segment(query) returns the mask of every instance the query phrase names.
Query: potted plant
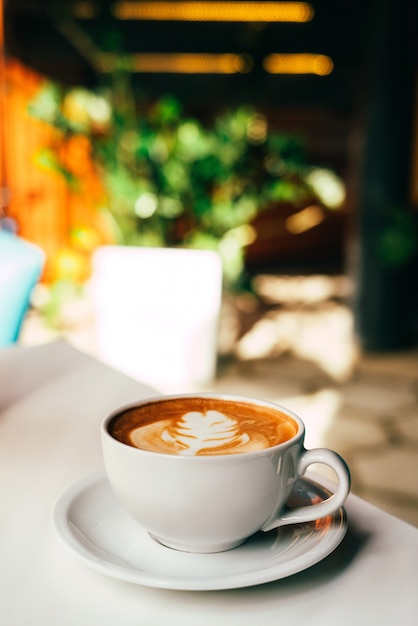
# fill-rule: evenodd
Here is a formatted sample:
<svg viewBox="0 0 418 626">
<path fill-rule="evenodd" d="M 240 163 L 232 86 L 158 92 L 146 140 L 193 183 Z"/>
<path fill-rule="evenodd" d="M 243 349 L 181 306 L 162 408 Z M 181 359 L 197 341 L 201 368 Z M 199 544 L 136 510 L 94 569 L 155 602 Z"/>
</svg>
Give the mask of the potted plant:
<svg viewBox="0 0 418 626">
<path fill-rule="evenodd" d="M 123 245 L 201 248 L 217 250 L 223 259 L 225 285 L 232 288 L 241 286 L 245 280 L 244 249 L 254 238 L 253 218 L 260 212 L 278 202 L 292 203 L 299 209 L 313 200 L 326 209 L 331 208 L 317 191 L 310 176 L 314 167 L 306 161 L 304 143 L 300 137 L 270 130 L 267 118 L 251 106 L 246 105 L 216 113 L 210 120 L 203 120 L 188 114 L 174 97 L 170 96 L 151 101 L 134 94 L 128 73 L 114 72 L 111 86 L 94 90 L 64 87 L 51 83 L 47 84 L 30 105 L 31 114 L 52 124 L 60 133 L 64 141 L 76 135 L 87 136 L 91 147 L 91 157 L 99 173 L 105 192 L 105 201 L 98 209 L 105 216 L 115 243 Z M 56 150 L 48 162 L 50 167 L 64 176 L 67 182 L 82 191 L 83 182 L 73 176 L 70 164 L 63 163 Z"/>
</svg>

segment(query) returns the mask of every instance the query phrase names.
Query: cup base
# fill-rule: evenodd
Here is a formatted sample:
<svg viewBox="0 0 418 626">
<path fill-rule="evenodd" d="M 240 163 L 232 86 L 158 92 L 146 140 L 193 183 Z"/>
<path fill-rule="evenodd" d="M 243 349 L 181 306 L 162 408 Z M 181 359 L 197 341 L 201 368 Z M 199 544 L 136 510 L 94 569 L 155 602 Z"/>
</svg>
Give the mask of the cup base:
<svg viewBox="0 0 418 626">
<path fill-rule="evenodd" d="M 149 536 L 155 541 L 165 547 L 175 550 L 183 552 L 202 554 L 206 554 L 223 552 L 231 550 L 243 544 L 246 540 L 246 538 L 237 541 L 218 544 L 190 546 L 192 545 L 181 544 L 156 536 L 149 532 Z"/>
</svg>

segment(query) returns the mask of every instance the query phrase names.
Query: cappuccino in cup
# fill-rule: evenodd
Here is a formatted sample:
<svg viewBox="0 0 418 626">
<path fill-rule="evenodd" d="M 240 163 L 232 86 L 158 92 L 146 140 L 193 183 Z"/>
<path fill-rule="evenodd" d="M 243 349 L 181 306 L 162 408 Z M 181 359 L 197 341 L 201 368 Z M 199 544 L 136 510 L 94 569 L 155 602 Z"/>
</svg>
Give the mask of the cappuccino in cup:
<svg viewBox="0 0 418 626">
<path fill-rule="evenodd" d="M 301 419 L 288 409 L 260 399 L 229 395 L 203 393 L 150 398 L 120 409 L 103 420 L 101 432 L 103 454 L 106 474 L 115 496 L 128 513 L 157 541 L 165 546 L 182 551 L 201 553 L 219 552 L 232 549 L 258 531 L 269 531 L 284 525 L 308 522 L 331 515 L 343 505 L 350 488 L 350 473 L 343 459 L 334 451 L 322 448 L 307 450 L 304 446 L 304 425 Z M 296 481 L 313 463 L 322 463 L 334 469 L 338 483 L 332 496 L 321 502 L 288 510 L 286 504 Z"/>
<path fill-rule="evenodd" d="M 276 409 L 262 407 L 243 401 L 197 397 L 146 403 L 121 412 L 109 424 L 109 434 L 121 442 L 140 449 L 149 451 L 188 456 L 231 454 L 249 452 L 276 446 L 294 437 L 298 430 L 298 425 L 290 416 Z"/>
</svg>

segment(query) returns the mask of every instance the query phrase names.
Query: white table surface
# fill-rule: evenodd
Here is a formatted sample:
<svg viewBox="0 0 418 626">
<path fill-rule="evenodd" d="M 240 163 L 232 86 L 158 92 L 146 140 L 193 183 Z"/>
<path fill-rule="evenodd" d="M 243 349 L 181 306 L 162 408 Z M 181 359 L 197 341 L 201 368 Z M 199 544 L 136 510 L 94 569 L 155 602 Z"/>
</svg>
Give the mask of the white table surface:
<svg viewBox="0 0 418 626">
<path fill-rule="evenodd" d="M 92 626 L 158 625 L 207 626 L 339 625 L 417 626 L 418 622 L 418 530 L 351 494 L 346 504 L 350 528 L 344 540 L 330 556 L 304 572 L 268 584 L 237 590 L 201 592 L 177 591 L 150 588 L 120 581 L 93 571 L 75 557 L 54 533 L 51 523 L 51 510 L 58 495 L 75 481 L 103 467 L 99 436 L 99 424 L 107 413 L 124 404 L 155 393 L 152 389 L 129 378 L 62 342 L 56 342 L 42 346 L 23 348 L 18 346 L 0 350 L 0 625 L 7 626 L 87 625 Z"/>
</svg>

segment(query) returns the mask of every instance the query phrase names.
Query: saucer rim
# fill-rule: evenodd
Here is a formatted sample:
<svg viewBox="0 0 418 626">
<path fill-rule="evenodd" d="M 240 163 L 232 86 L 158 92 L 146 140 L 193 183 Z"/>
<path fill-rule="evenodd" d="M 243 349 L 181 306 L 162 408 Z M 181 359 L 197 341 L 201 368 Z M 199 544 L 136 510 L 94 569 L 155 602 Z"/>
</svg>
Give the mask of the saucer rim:
<svg viewBox="0 0 418 626">
<path fill-rule="evenodd" d="M 333 520 L 332 530 L 333 536 L 329 542 L 329 529 L 326 534 L 328 540 L 320 549 L 316 548 L 287 562 L 287 569 L 280 565 L 267 567 L 262 570 L 256 570 L 197 579 L 192 577 L 174 578 L 166 574 L 158 575 L 127 563 L 119 564 L 111 561 L 105 553 L 99 557 L 99 550 L 88 549 L 86 545 L 88 542 L 79 529 L 69 517 L 70 508 L 75 499 L 88 489 L 103 483 L 111 490 L 105 472 L 102 470 L 88 475 L 78 480 L 62 491 L 53 505 L 51 519 L 54 532 L 69 550 L 81 561 L 91 569 L 112 578 L 148 587 L 176 590 L 197 591 L 226 590 L 256 586 L 290 577 L 315 565 L 331 554 L 343 540 L 348 530 L 348 520 L 345 508 L 341 507 L 331 516 Z M 317 475 L 306 474 L 299 479 L 302 483 L 308 483 L 310 488 L 331 495 L 332 493 L 326 485 L 327 480 Z M 243 544 L 232 551 L 245 549 Z M 141 533 L 148 533 L 141 525 Z M 209 555 L 200 555 L 204 558 Z"/>
</svg>

